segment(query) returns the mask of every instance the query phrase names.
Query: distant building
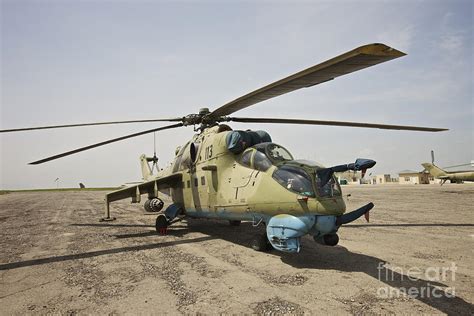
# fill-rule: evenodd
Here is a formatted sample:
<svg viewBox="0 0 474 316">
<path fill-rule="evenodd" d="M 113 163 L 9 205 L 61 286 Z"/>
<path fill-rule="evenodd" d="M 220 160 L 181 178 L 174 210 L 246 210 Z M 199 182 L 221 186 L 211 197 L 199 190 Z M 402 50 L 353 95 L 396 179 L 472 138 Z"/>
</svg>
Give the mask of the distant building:
<svg viewBox="0 0 474 316">
<path fill-rule="evenodd" d="M 438 179 L 433 176 L 430 174 L 428 174 L 429 185 L 430 184 L 439 184 L 441 183 L 441 179 Z"/>
<path fill-rule="evenodd" d="M 346 184 L 350 185 L 359 184 L 363 184 L 364 182 L 362 178 L 361 177 L 361 172 L 347 171 L 346 172 L 336 173 L 336 176 L 340 184 Z"/>
<path fill-rule="evenodd" d="M 421 171 L 421 172 L 410 170 L 404 170 L 399 172 L 399 177 L 393 176 L 389 174 L 381 174 L 370 176 L 372 175 L 367 176 L 364 178 L 361 177 L 361 172 L 348 171 L 340 173 L 336 173 L 336 177 L 341 185 L 348 185 L 371 184 L 375 185 L 386 184 L 439 184 L 441 180 L 436 179 L 432 176 L 426 171 Z"/>
<path fill-rule="evenodd" d="M 382 175 L 378 175 L 372 176 L 371 181 L 372 184 L 385 184 L 390 183 L 392 182 L 392 178 L 391 178 L 390 174 L 380 174 Z"/>
<path fill-rule="evenodd" d="M 425 173 L 426 172 L 421 172 L 410 170 L 404 170 L 399 172 L 399 183 L 402 184 L 428 184 L 430 183 L 429 178 L 429 174 Z"/>
</svg>

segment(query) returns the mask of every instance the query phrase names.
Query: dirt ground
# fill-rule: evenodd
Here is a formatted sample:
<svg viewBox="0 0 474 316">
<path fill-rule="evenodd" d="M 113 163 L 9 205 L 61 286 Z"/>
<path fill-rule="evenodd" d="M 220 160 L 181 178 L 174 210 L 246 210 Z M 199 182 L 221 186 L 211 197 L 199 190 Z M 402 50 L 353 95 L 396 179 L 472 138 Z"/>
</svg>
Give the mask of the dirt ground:
<svg viewBox="0 0 474 316">
<path fill-rule="evenodd" d="M 344 194 L 351 194 L 347 202 L 350 211 L 372 200 L 375 204 L 369 224 L 362 218 L 340 229 L 340 244 L 335 247 L 317 245 L 310 237 L 304 237 L 300 254 L 287 254 L 274 251 L 263 253 L 252 250 L 248 244 L 256 230 L 249 222 L 235 228 L 224 221 L 192 220 L 177 223 L 166 237 L 157 235 L 154 228 L 155 216 L 144 214 L 142 206 L 123 201 L 112 204 L 112 211 L 117 220 L 112 222 L 99 222 L 103 209 L 103 192 L 33 192 L 11 193 L 0 196 L 0 314 L 49 313 L 72 314 L 197 314 L 239 313 L 252 314 L 335 314 L 424 313 L 473 314 L 474 280 L 474 184 L 425 185 L 344 186 Z"/>
</svg>

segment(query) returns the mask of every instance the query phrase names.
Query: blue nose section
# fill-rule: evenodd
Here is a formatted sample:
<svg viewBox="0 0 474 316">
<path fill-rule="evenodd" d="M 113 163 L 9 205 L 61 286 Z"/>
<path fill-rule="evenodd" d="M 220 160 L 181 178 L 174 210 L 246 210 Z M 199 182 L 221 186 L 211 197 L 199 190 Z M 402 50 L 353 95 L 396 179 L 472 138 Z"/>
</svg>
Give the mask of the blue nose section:
<svg viewBox="0 0 474 316">
<path fill-rule="evenodd" d="M 315 228 L 317 232 L 318 235 L 323 235 L 331 233 L 336 231 L 336 217 L 334 216 L 323 216 L 319 215 L 321 216 L 316 216 L 316 221 Z"/>
<path fill-rule="evenodd" d="M 287 214 L 280 214 L 271 218 L 267 224 L 266 230 L 268 239 L 271 244 L 276 250 L 293 253 L 300 251 L 300 237 L 308 233 L 310 229 L 315 223 L 315 216 L 302 216 L 298 217 Z"/>
</svg>

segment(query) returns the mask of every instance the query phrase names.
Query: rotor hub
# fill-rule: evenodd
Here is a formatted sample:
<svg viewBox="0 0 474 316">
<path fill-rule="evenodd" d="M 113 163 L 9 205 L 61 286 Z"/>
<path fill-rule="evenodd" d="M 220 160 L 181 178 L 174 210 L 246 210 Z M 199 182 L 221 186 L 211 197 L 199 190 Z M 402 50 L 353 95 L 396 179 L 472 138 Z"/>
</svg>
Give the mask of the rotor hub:
<svg viewBox="0 0 474 316">
<path fill-rule="evenodd" d="M 208 114 L 210 114 L 209 108 L 200 108 L 199 111 L 199 115 L 204 116 Z"/>
<path fill-rule="evenodd" d="M 190 114 L 182 118 L 182 121 L 184 126 L 195 125 L 199 125 L 201 126 L 197 129 L 203 129 L 207 127 L 212 126 L 219 123 L 220 122 L 230 120 L 226 117 L 221 116 L 217 117 L 213 116 L 209 109 L 210 108 L 200 108 L 198 114 Z"/>
</svg>

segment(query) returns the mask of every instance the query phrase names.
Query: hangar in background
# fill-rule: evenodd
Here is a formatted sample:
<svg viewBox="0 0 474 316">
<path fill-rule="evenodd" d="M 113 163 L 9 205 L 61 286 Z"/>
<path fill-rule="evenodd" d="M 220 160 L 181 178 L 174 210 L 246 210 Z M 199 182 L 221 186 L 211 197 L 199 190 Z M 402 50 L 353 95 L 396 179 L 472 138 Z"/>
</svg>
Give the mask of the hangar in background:
<svg viewBox="0 0 474 316">
<path fill-rule="evenodd" d="M 414 171 L 412 170 L 404 170 L 399 172 L 399 183 L 402 184 L 428 184 L 430 183 L 429 178 L 429 174 L 425 172 Z"/>
</svg>

